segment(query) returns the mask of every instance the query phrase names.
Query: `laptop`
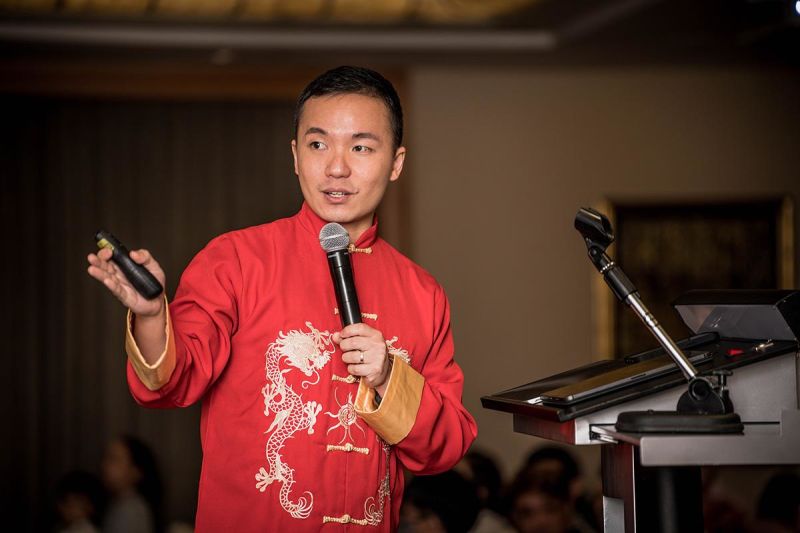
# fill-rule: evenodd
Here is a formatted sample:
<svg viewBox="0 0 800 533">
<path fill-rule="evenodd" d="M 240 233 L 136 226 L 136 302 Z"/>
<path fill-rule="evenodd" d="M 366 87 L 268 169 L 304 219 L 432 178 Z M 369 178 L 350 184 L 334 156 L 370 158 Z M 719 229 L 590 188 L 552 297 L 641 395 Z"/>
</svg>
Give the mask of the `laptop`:
<svg viewBox="0 0 800 533">
<path fill-rule="evenodd" d="M 671 358 L 665 355 L 624 366 L 584 380 L 567 385 L 546 392 L 540 395 L 542 403 L 549 404 L 566 405 L 587 399 L 591 397 L 635 384 L 674 372 L 678 371 L 678 367 Z M 714 355 L 710 352 L 689 351 L 685 354 L 694 365 L 710 360 Z"/>
</svg>

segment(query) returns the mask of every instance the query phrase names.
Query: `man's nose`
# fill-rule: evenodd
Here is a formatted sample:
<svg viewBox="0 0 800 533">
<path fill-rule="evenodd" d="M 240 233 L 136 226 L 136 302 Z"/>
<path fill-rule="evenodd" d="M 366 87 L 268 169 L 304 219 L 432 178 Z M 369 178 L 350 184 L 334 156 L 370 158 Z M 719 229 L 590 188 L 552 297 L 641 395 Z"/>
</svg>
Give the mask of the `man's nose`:
<svg viewBox="0 0 800 533">
<path fill-rule="evenodd" d="M 350 174 L 350 170 L 344 151 L 341 150 L 337 150 L 333 152 L 331 157 L 328 162 L 326 172 L 329 177 L 336 178 L 347 178 Z"/>
</svg>

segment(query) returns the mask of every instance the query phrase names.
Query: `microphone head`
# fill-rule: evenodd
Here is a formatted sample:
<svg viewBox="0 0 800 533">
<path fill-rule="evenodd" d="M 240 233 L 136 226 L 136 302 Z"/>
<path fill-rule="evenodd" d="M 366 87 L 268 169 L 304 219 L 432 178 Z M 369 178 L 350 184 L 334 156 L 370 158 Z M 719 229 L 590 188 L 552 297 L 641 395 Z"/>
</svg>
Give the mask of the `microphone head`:
<svg viewBox="0 0 800 533">
<path fill-rule="evenodd" d="M 331 252 L 346 249 L 350 243 L 350 238 L 348 233 L 344 227 L 337 223 L 327 223 L 321 230 L 319 235 L 320 245 L 325 252 Z"/>
</svg>

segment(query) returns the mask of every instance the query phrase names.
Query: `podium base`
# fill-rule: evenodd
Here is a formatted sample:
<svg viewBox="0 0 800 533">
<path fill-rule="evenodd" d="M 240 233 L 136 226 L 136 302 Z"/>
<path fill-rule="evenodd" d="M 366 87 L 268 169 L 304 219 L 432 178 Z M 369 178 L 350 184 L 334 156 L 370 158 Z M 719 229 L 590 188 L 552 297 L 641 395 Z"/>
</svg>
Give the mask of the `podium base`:
<svg viewBox="0 0 800 533">
<path fill-rule="evenodd" d="M 689 434 L 743 434 L 744 427 L 738 414 L 734 413 L 714 414 L 683 413 L 671 411 L 632 411 L 619 413 L 615 426 L 618 431 L 634 433 L 666 433 Z"/>
</svg>

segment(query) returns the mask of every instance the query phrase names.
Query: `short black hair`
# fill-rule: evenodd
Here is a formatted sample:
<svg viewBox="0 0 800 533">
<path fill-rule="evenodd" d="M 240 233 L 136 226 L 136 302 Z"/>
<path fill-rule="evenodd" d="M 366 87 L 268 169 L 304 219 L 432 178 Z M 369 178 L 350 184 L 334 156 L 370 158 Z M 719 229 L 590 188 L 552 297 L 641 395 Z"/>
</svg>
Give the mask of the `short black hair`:
<svg viewBox="0 0 800 533">
<path fill-rule="evenodd" d="M 297 138 L 300 116 L 307 100 L 314 97 L 344 94 L 359 94 L 374 97 L 383 101 L 388 111 L 395 149 L 402 145 L 403 131 L 403 116 L 401 104 L 394 86 L 378 72 L 363 67 L 339 66 L 322 74 L 309 83 L 298 97 L 294 112 L 293 122 L 295 139 Z"/>
<path fill-rule="evenodd" d="M 545 445 L 533 451 L 528 457 L 524 468 L 530 470 L 534 468 L 539 463 L 548 460 L 552 460 L 558 462 L 562 468 L 562 474 L 567 484 L 581 475 L 580 469 L 576 461 L 570 452 L 563 448 L 554 446 Z"/>
<path fill-rule="evenodd" d="M 403 505 L 412 505 L 424 516 L 437 515 L 447 533 L 461 533 L 469 531 L 473 526 L 481 509 L 476 486 L 454 470 L 450 470 L 436 475 L 423 475 L 415 476 L 409 483 L 404 495 Z"/>
<path fill-rule="evenodd" d="M 136 486 L 137 492 L 142 496 L 149 506 L 153 516 L 156 531 L 160 532 L 164 530 L 163 501 L 163 485 L 158 462 L 154 453 L 150 446 L 136 436 L 128 434 L 124 434 L 119 437 L 119 440 L 129 453 L 131 462 L 141 472 L 141 477 Z"/>
<path fill-rule="evenodd" d="M 82 495 L 87 498 L 92 507 L 89 519 L 92 523 L 99 526 L 102 520 L 106 504 L 106 495 L 101 481 L 94 475 L 88 472 L 81 470 L 76 470 L 68 473 L 58 480 L 54 488 L 54 493 L 55 501 L 58 502 L 65 500 L 69 495 Z"/>
<path fill-rule="evenodd" d="M 760 496 L 757 511 L 757 517 L 762 520 L 774 522 L 785 526 L 789 531 L 796 527 L 800 518 L 800 476 L 791 472 L 783 472 L 775 475 L 769 479 Z"/>
<path fill-rule="evenodd" d="M 482 497 L 486 497 L 486 501 L 481 502 L 485 507 L 502 514 L 502 503 L 501 499 L 503 490 L 503 480 L 499 469 L 495 461 L 487 454 L 481 451 L 473 450 L 465 455 L 464 460 L 471 471 L 472 479 L 476 486 L 485 489 L 486 495 L 478 494 Z"/>
</svg>

